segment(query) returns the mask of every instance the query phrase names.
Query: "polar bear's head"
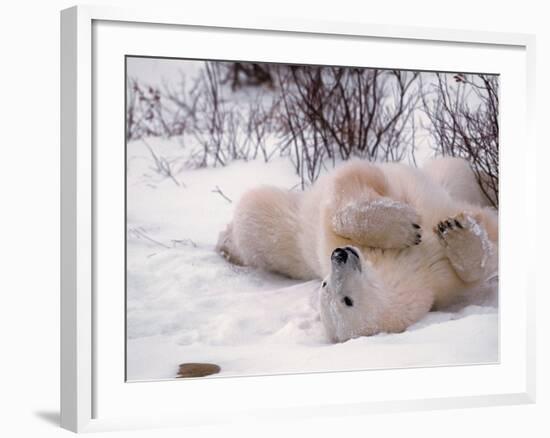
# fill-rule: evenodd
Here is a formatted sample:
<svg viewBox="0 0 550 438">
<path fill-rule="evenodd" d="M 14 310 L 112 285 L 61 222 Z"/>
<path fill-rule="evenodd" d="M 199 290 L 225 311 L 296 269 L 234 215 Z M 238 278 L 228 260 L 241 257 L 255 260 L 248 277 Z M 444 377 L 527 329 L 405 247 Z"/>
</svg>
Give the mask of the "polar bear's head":
<svg viewBox="0 0 550 438">
<path fill-rule="evenodd" d="M 433 295 L 425 289 L 424 282 L 420 282 L 422 286 L 418 286 L 419 273 L 413 274 L 400 265 L 401 261 L 391 258 L 389 260 L 390 265 L 381 271 L 379 265 L 373 266 L 356 247 L 347 246 L 335 249 L 331 255 L 331 272 L 321 285 L 320 298 L 320 316 L 328 337 L 335 342 L 343 342 L 355 337 L 372 335 L 382 332 L 401 332 L 428 312 L 433 302 Z M 388 271 L 392 276 L 386 279 Z M 399 283 L 402 287 L 395 287 Z M 386 277 L 381 273 L 386 272 Z"/>
<path fill-rule="evenodd" d="M 372 298 L 379 295 L 381 287 L 376 278 L 376 274 L 370 265 L 362 256 L 359 250 L 350 246 L 336 249 L 331 254 L 331 274 L 322 282 L 320 294 L 320 310 L 321 320 L 330 339 L 335 342 L 342 342 L 355 337 L 373 334 L 381 331 L 375 317 L 377 304 Z"/>
</svg>

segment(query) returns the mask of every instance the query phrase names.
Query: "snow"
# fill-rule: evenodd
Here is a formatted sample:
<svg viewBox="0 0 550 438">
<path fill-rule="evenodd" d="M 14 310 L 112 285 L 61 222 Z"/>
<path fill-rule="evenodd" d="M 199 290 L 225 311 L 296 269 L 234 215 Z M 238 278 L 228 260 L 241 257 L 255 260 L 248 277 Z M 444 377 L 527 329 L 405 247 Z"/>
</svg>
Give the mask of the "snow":
<svg viewBox="0 0 550 438">
<path fill-rule="evenodd" d="M 127 377 L 129 381 L 169 379 L 175 378 L 179 364 L 186 362 L 214 363 L 222 367 L 219 376 L 252 375 L 362 369 L 474 364 L 498 361 L 498 308 L 489 306 L 469 306 L 458 312 L 433 312 L 401 334 L 383 334 L 355 339 L 339 344 L 330 344 L 324 334 L 318 312 L 318 292 L 320 281 L 301 282 L 249 268 L 231 265 L 214 250 L 218 235 L 230 221 L 235 202 L 231 203 L 215 190 L 220 189 L 226 197 L 234 201 L 248 188 L 263 184 L 271 184 L 290 189 L 300 182 L 288 158 L 274 158 L 267 164 L 261 160 L 232 162 L 228 166 L 204 169 L 187 169 L 182 160 L 182 148 L 179 139 L 148 138 L 146 142 L 156 155 L 171 163 L 174 179 L 157 173 L 152 155 L 144 141 L 136 140 L 127 144 Z"/>
</svg>

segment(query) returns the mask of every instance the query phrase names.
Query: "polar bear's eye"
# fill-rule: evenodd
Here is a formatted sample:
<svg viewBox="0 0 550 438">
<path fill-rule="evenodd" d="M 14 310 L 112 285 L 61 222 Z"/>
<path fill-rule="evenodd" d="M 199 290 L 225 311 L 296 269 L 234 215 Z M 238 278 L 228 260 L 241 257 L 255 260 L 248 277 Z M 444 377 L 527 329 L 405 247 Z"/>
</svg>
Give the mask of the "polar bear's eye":
<svg viewBox="0 0 550 438">
<path fill-rule="evenodd" d="M 323 287 L 321 288 L 325 288 L 327 286 L 327 282 L 325 281 L 323 281 L 321 286 Z"/>
<path fill-rule="evenodd" d="M 353 306 L 353 300 L 347 296 L 345 296 L 343 300 L 344 303 L 349 307 Z"/>
</svg>

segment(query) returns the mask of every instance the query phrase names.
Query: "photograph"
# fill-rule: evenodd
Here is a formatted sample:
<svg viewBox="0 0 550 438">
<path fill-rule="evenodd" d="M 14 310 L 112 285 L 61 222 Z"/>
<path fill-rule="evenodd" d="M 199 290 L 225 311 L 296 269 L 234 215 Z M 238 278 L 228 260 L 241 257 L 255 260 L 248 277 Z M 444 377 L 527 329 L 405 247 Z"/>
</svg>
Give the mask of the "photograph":
<svg viewBox="0 0 550 438">
<path fill-rule="evenodd" d="M 498 244 L 499 236 L 499 75 L 480 72 L 419 71 L 376 66 L 320 65 L 125 55 L 125 305 L 126 382 L 448 366 L 477 366 L 499 363 Z"/>
</svg>

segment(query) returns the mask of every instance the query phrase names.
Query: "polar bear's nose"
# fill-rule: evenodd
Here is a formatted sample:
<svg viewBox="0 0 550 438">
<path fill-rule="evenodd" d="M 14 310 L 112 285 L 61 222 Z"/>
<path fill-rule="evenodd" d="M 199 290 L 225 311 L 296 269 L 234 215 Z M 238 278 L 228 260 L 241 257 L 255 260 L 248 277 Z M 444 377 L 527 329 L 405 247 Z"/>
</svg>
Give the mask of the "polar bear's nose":
<svg viewBox="0 0 550 438">
<path fill-rule="evenodd" d="M 347 263 L 348 255 L 345 249 L 340 248 L 336 248 L 332 253 L 331 258 L 332 261 L 338 264 L 343 264 Z"/>
</svg>

